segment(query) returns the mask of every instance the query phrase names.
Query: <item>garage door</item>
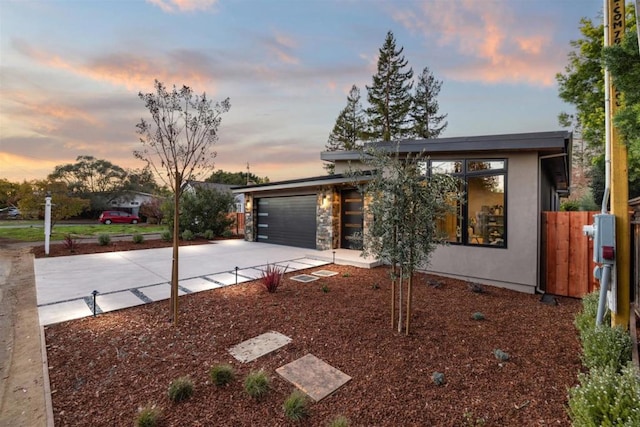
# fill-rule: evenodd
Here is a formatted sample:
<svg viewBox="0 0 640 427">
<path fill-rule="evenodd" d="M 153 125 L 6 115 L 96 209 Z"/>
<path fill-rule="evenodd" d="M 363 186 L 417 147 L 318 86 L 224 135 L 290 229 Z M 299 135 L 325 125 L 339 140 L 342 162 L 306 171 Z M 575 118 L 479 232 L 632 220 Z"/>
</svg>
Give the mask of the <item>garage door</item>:
<svg viewBox="0 0 640 427">
<path fill-rule="evenodd" d="M 274 197 L 258 199 L 257 234 L 257 240 L 261 242 L 316 249 L 316 208 L 317 200 L 316 195 L 306 195 L 304 196 Z"/>
</svg>

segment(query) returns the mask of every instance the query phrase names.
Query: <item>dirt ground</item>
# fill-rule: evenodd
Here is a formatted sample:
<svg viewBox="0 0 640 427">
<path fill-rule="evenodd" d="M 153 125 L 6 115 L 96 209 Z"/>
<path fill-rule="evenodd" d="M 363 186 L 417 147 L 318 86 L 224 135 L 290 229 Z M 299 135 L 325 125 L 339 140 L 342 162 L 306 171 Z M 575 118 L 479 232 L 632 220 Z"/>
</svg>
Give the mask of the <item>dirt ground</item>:
<svg viewBox="0 0 640 427">
<path fill-rule="evenodd" d="M 0 425 L 16 427 L 37 427 L 46 426 L 43 371 L 40 328 L 38 322 L 35 283 L 33 264 L 33 256 L 30 252 L 30 248 L 13 248 L 0 244 L 0 374 L 2 380 L 0 386 Z"/>
</svg>

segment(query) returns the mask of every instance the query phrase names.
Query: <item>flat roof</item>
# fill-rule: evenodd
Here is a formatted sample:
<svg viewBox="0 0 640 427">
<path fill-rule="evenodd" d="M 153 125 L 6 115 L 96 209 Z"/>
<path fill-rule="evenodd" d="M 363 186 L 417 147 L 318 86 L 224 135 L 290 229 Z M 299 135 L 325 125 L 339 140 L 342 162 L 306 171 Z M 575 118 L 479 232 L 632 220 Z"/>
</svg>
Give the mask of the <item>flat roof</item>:
<svg viewBox="0 0 640 427">
<path fill-rule="evenodd" d="M 340 184 L 360 182 L 371 180 L 373 173 L 369 171 L 365 171 L 362 176 L 355 177 L 345 174 L 340 174 L 326 175 L 304 178 L 281 181 L 276 182 L 235 187 L 231 188 L 233 193 L 239 193 L 256 192 L 288 189 Z"/>
<path fill-rule="evenodd" d="M 572 134 L 568 131 L 552 131 L 544 132 L 458 137 L 431 139 L 406 140 L 387 142 L 374 142 L 364 145 L 380 148 L 390 152 L 397 149 L 399 153 L 414 153 L 418 152 L 433 153 L 457 153 L 523 151 L 535 151 L 547 154 L 567 152 L 572 139 Z M 361 151 L 323 151 L 320 158 L 325 161 L 336 161 L 359 160 L 361 155 Z"/>
</svg>

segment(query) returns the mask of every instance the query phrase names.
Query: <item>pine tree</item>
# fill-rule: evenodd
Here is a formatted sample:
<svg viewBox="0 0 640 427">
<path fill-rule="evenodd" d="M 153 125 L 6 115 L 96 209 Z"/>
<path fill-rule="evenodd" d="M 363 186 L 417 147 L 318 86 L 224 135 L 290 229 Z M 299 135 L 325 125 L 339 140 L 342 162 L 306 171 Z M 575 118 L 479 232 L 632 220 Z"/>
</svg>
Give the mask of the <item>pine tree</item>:
<svg viewBox="0 0 640 427">
<path fill-rule="evenodd" d="M 379 57 L 377 67 L 377 72 L 373 77 L 373 86 L 367 86 L 369 107 L 367 111 L 369 129 L 367 135 L 368 139 L 388 141 L 402 138 L 409 134 L 409 114 L 412 102 L 411 92 L 413 85 L 413 70 L 403 71 L 408 63 L 402 54 L 403 48 L 396 49 L 396 43 L 393 33 L 389 31 L 382 47 L 379 51 Z"/>
<path fill-rule="evenodd" d="M 327 143 L 325 147 L 327 151 L 352 150 L 356 149 L 358 141 L 362 138 L 365 123 L 363 115 L 362 106 L 360 101 L 361 97 L 359 88 L 355 85 L 353 85 L 347 98 L 347 105 L 339 114 L 333 129 L 330 134 Z M 324 167 L 330 175 L 334 173 L 334 163 L 327 163 Z"/>
<path fill-rule="evenodd" d="M 419 138 L 437 138 L 446 128 L 449 123 L 445 121 L 447 114 L 438 115 L 439 106 L 436 98 L 440 91 L 442 86 L 442 81 L 438 81 L 430 71 L 428 67 L 425 67 L 417 82 L 412 109 L 410 115 L 413 121 L 413 127 L 412 136 Z"/>
</svg>

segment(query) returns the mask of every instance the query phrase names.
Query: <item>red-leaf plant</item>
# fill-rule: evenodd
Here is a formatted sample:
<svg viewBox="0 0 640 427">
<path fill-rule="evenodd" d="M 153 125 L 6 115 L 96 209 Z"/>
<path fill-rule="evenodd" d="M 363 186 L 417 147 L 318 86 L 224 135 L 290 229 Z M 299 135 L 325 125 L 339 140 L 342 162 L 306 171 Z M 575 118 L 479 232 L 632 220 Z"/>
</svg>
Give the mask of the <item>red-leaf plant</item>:
<svg viewBox="0 0 640 427">
<path fill-rule="evenodd" d="M 262 273 L 260 279 L 261 283 L 269 293 L 275 293 L 280 284 L 282 279 L 287 268 L 282 268 L 274 264 L 268 264 L 266 268 Z"/>
</svg>

